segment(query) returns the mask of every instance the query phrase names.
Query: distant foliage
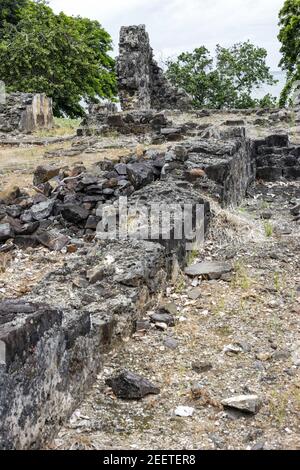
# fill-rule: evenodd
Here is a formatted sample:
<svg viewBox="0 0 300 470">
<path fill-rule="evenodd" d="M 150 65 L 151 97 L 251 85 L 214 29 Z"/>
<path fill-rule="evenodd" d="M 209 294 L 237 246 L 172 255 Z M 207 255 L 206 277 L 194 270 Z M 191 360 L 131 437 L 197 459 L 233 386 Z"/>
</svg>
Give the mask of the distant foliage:
<svg viewBox="0 0 300 470">
<path fill-rule="evenodd" d="M 293 90 L 295 82 L 300 80 L 300 0 L 286 0 L 279 14 L 279 24 L 280 28 L 279 39 L 282 45 L 281 49 L 282 57 L 280 64 L 283 69 L 287 72 L 287 82 L 285 88 L 284 88 L 280 98 L 280 104 L 283 105 L 287 104 Z"/>
<path fill-rule="evenodd" d="M 277 99 L 269 93 L 259 100 L 259 107 L 264 108 L 272 108 L 276 107 L 277 103 Z"/>
<path fill-rule="evenodd" d="M 274 106 L 277 100 L 269 95 L 265 96 L 262 101 L 252 98 L 252 92 L 262 84 L 267 84 L 271 85 L 276 83 L 266 64 L 267 53 L 265 49 L 257 47 L 247 41 L 243 43 L 238 43 L 230 48 L 225 48 L 218 45 L 216 49 L 215 59 L 213 59 L 209 51 L 204 47 L 197 48 L 192 53 L 182 53 L 175 61 L 169 60 L 167 64 L 167 75 L 172 83 L 185 89 L 193 97 L 195 107 L 224 108 L 251 108 L 263 105 Z"/>
<path fill-rule="evenodd" d="M 75 118 L 84 114 L 83 103 L 97 102 L 101 98 L 113 98 L 116 93 L 116 82 L 114 70 L 115 62 L 109 55 L 112 45 L 111 37 L 101 26 L 99 22 L 79 17 L 71 17 L 62 13 L 55 15 L 51 8 L 42 0 L 35 1 L 25 1 L 17 22 L 4 21 L 0 38 L 0 78 L 5 81 L 8 91 L 43 92 L 53 98 L 55 115 Z"/>
</svg>

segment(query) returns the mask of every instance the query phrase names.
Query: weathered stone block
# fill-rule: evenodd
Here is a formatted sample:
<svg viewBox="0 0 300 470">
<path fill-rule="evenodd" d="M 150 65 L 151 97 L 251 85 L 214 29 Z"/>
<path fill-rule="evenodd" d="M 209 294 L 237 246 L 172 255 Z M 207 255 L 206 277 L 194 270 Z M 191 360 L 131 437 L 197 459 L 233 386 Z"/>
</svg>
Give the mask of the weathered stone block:
<svg viewBox="0 0 300 470">
<path fill-rule="evenodd" d="M 14 233 L 9 223 L 0 224 L 0 242 L 8 240 L 8 239 L 13 237 Z"/>
<path fill-rule="evenodd" d="M 129 181 L 131 182 L 135 189 L 139 189 L 149 184 L 154 181 L 154 174 L 152 169 L 151 166 L 146 163 L 135 163 L 131 164 L 127 164 L 127 172 Z"/>
<path fill-rule="evenodd" d="M 36 169 L 34 173 L 34 177 L 33 182 L 34 185 L 38 185 L 46 182 L 55 177 L 59 175 L 60 169 L 61 168 L 49 165 L 41 165 L 36 168 Z"/>
<path fill-rule="evenodd" d="M 0 132 L 8 133 L 11 132 L 30 133 L 39 128 L 49 128 L 53 126 L 53 121 L 52 100 L 44 94 L 13 93 L 8 96 L 5 104 L 0 104 Z"/>
<path fill-rule="evenodd" d="M 257 179 L 261 179 L 265 181 L 275 181 L 283 177 L 283 169 L 279 167 L 262 167 L 257 169 Z"/>
</svg>

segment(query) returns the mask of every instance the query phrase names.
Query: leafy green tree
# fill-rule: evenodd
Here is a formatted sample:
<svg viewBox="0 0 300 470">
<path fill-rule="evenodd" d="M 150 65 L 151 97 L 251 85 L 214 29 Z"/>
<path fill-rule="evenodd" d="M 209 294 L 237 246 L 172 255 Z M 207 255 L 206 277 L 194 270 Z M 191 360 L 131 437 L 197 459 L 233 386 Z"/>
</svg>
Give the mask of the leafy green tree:
<svg viewBox="0 0 300 470">
<path fill-rule="evenodd" d="M 188 52 L 180 54 L 176 61 L 167 60 L 167 66 L 168 68 L 166 73 L 171 82 L 184 89 L 193 97 L 194 103 L 196 105 L 208 105 L 214 98 L 214 91 L 215 89 L 214 82 L 219 79 L 213 71 L 213 61 L 208 50 L 204 46 L 196 49 L 191 53 Z"/>
<path fill-rule="evenodd" d="M 290 96 L 296 81 L 300 80 L 300 0 L 286 0 L 279 14 L 279 20 L 280 32 L 278 37 L 281 42 L 282 46 L 281 48 L 282 58 L 280 65 L 287 73 L 287 82 L 282 92 L 280 99 L 280 104 L 285 106 Z"/>
<path fill-rule="evenodd" d="M 218 45 L 216 48 L 216 55 L 214 61 L 207 49 L 203 47 L 195 49 L 192 53 L 184 53 L 179 56 L 176 61 L 168 61 L 167 66 L 167 75 L 171 82 L 183 88 L 193 97 L 194 105 L 198 107 L 224 108 L 228 107 L 239 108 L 245 108 L 254 107 L 259 105 L 259 100 L 252 99 L 252 93 L 254 89 L 265 83 L 272 85 L 276 82 L 271 74 L 269 69 L 266 64 L 266 59 L 267 53 L 265 49 L 257 47 L 248 41 L 243 43 L 239 43 L 228 49 Z"/>
<path fill-rule="evenodd" d="M 277 103 L 277 99 L 269 93 L 268 93 L 261 99 L 258 102 L 259 107 L 264 108 L 272 108 L 276 107 Z"/>
<path fill-rule="evenodd" d="M 5 83 L 8 91 L 42 92 L 53 98 L 54 112 L 56 116 L 66 115 L 70 117 L 78 117 L 84 114 L 83 103 L 97 102 L 101 98 L 113 98 L 116 93 L 116 82 L 114 70 L 115 62 L 109 55 L 112 45 L 111 37 L 101 26 L 99 22 L 79 17 L 71 17 L 62 13 L 55 15 L 51 8 L 42 0 L 28 1 L 21 11 L 20 19 L 16 25 L 5 23 L 2 32 L 2 37 L 0 41 L 0 77 Z"/>
<path fill-rule="evenodd" d="M 11 24 L 17 24 L 20 18 L 21 11 L 24 6 L 26 5 L 27 1 L 28 0 L 1 0 L 0 7 L 0 29 L 4 27 L 4 22 L 7 22 Z"/>
<path fill-rule="evenodd" d="M 256 47 L 248 41 L 236 44 L 228 49 L 222 47 L 218 45 L 216 51 L 216 67 L 220 77 L 221 85 L 225 83 L 225 95 L 228 88 L 229 94 L 229 99 L 234 107 L 241 108 L 249 108 L 257 106 L 257 100 L 254 100 L 251 96 L 255 88 L 259 88 L 260 85 L 265 84 L 274 85 L 276 82 L 270 72 L 269 68 L 266 64 L 267 52 L 264 48 Z"/>
</svg>

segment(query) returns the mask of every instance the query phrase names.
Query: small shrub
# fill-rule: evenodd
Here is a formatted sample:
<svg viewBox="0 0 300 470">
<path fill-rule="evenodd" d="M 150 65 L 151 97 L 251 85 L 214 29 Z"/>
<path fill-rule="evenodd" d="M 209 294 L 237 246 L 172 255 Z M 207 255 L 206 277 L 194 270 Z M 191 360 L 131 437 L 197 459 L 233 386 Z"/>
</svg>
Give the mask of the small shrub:
<svg viewBox="0 0 300 470">
<path fill-rule="evenodd" d="M 264 227 L 266 237 L 270 238 L 271 237 L 272 237 L 274 231 L 273 226 L 270 222 L 265 222 Z"/>
<path fill-rule="evenodd" d="M 252 280 L 249 275 L 246 268 L 242 262 L 237 262 L 235 266 L 235 274 L 233 278 L 232 283 L 234 287 L 238 287 L 244 290 L 248 290 L 251 286 L 252 284 Z"/>
</svg>

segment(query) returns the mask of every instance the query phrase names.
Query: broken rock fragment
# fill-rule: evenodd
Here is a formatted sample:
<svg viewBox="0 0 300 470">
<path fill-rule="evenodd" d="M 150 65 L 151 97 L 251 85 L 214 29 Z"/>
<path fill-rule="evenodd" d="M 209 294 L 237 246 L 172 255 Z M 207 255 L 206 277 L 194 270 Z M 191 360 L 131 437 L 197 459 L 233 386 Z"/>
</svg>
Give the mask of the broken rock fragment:
<svg viewBox="0 0 300 470">
<path fill-rule="evenodd" d="M 36 186 L 40 184 L 45 183 L 51 179 L 59 175 L 60 169 L 61 168 L 49 165 L 41 165 L 36 168 L 34 175 L 33 184 Z"/>
<path fill-rule="evenodd" d="M 67 204 L 69 205 L 65 205 L 62 211 L 62 214 L 64 218 L 65 219 L 71 223 L 75 224 L 81 224 L 85 222 L 88 219 L 89 215 L 89 211 L 88 211 L 83 207 L 78 205 L 72 204 Z"/>
<path fill-rule="evenodd" d="M 298 216 L 300 213 L 300 203 L 298 204 L 291 209 L 291 211 L 290 211 L 293 216 Z"/>
<path fill-rule="evenodd" d="M 166 312 L 170 314 L 171 315 L 176 316 L 178 312 L 176 304 L 172 302 L 168 302 L 170 303 L 163 304 L 160 309 L 160 311 Z"/>
<path fill-rule="evenodd" d="M 114 267 L 105 265 L 98 265 L 92 269 L 88 271 L 87 271 L 86 275 L 88 280 L 89 280 L 90 284 L 94 284 L 114 274 L 115 270 Z"/>
<path fill-rule="evenodd" d="M 39 220 L 47 219 L 52 213 L 54 205 L 53 201 L 49 200 L 48 200 L 34 205 L 30 210 L 31 217 L 36 221 L 41 221 Z"/>
<path fill-rule="evenodd" d="M 193 371 L 200 374 L 203 373 L 210 371 L 213 367 L 212 363 L 211 363 L 207 361 L 197 361 L 193 363 L 192 366 Z"/>
<path fill-rule="evenodd" d="M 13 231 L 9 223 L 3 223 L 5 224 L 0 224 L 0 242 L 8 240 L 8 239 L 13 237 Z"/>
<path fill-rule="evenodd" d="M 154 181 L 154 175 L 151 167 L 144 163 L 139 163 L 141 162 L 137 163 L 128 164 L 127 169 L 128 177 L 134 188 L 139 189 L 149 184 Z"/>
<path fill-rule="evenodd" d="M 242 346 L 240 344 L 236 343 L 232 344 L 230 344 L 225 346 L 223 350 L 224 353 L 228 355 L 236 355 L 243 352 L 244 351 Z"/>
<path fill-rule="evenodd" d="M 48 231 L 43 231 L 35 235 L 36 240 L 41 244 L 53 251 L 59 251 L 63 249 L 69 242 L 69 237 L 66 236 L 53 229 Z"/>
<path fill-rule="evenodd" d="M 160 394 L 160 389 L 148 380 L 134 373 L 127 371 L 122 371 L 118 376 L 110 378 L 106 380 L 106 384 L 111 387 L 114 393 L 118 398 L 125 399 L 141 399 L 148 395 L 153 394 Z"/>
<path fill-rule="evenodd" d="M 218 279 L 224 274 L 232 271 L 233 269 L 231 264 L 223 262 L 215 262 L 208 261 L 204 262 L 198 263 L 188 267 L 185 269 L 185 273 L 189 276 L 202 276 L 206 277 L 211 280 Z"/>
<path fill-rule="evenodd" d="M 177 340 L 171 337 L 167 337 L 164 339 L 164 343 L 163 343 L 165 347 L 171 350 L 176 350 L 178 348 L 179 344 Z"/>
<path fill-rule="evenodd" d="M 23 225 L 20 225 L 20 227 L 14 227 L 14 230 L 17 235 L 30 235 L 34 233 L 38 228 L 39 226 L 39 222 L 35 221 L 37 222 L 28 223 Z"/>
<path fill-rule="evenodd" d="M 173 316 L 169 314 L 162 311 L 161 312 L 155 313 L 150 315 L 151 321 L 155 323 L 164 323 L 168 325 L 169 326 L 175 326 L 175 321 Z"/>
<path fill-rule="evenodd" d="M 196 288 L 192 289 L 192 290 L 188 292 L 188 295 L 189 299 L 193 300 L 197 300 L 201 296 L 202 292 L 201 288 Z"/>
<path fill-rule="evenodd" d="M 300 365 L 300 342 L 296 342 L 298 343 L 294 344 L 292 354 L 292 361 L 295 366 L 299 367 Z"/>
<path fill-rule="evenodd" d="M 242 396 L 237 396 L 226 399 L 222 401 L 222 405 L 226 408 L 234 409 L 245 413 L 252 414 L 256 414 L 262 406 L 262 402 L 260 398 L 256 395 L 240 395 Z"/>
</svg>

